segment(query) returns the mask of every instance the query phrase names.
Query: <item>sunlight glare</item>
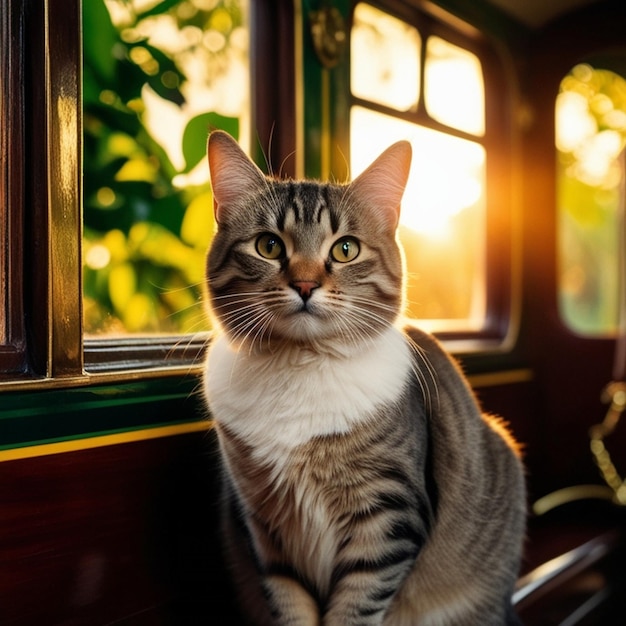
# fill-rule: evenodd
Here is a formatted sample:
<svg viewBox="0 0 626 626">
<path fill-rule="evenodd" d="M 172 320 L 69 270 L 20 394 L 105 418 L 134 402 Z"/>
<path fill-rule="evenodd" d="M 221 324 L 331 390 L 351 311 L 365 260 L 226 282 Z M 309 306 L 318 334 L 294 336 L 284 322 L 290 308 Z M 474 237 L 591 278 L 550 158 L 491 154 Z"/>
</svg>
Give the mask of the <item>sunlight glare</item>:
<svg viewBox="0 0 626 626">
<path fill-rule="evenodd" d="M 358 107 L 353 107 L 351 122 L 351 145 L 352 173 L 354 177 L 364 170 L 375 157 L 393 142 L 402 139 L 410 140 L 413 148 L 413 157 L 410 176 L 404 196 L 401 223 L 414 231 L 438 238 L 447 236 L 449 220 L 464 210 L 475 205 L 484 197 L 485 149 L 479 144 L 427 129 L 417 125 Z"/>
<path fill-rule="evenodd" d="M 351 40 L 351 55 L 354 61 L 351 65 L 351 90 L 355 96 L 392 107 L 400 111 L 414 110 L 417 106 L 419 93 L 420 57 L 421 40 L 417 30 L 404 22 L 367 4 L 359 3 L 355 9 Z"/>
<path fill-rule="evenodd" d="M 425 68 L 425 99 L 426 107 L 431 117 L 447 125 L 478 136 L 484 135 L 485 123 L 484 84 L 481 63 L 476 55 L 435 36 L 428 38 Z"/>
<path fill-rule="evenodd" d="M 557 96 L 555 110 L 555 141 L 557 149 L 561 152 L 571 154 L 575 159 L 571 170 L 575 178 L 591 186 L 612 186 L 614 165 L 624 146 L 624 140 L 619 130 L 609 129 L 600 130 L 598 121 L 592 112 L 594 101 L 596 110 L 602 100 L 595 96 L 590 100 L 577 91 L 563 91 Z M 595 112 L 606 115 L 613 112 L 612 102 L 611 107 L 603 106 L 604 110 Z"/>
<path fill-rule="evenodd" d="M 564 91 L 557 96 L 556 105 L 556 145 L 558 150 L 565 152 L 572 152 L 585 142 L 596 134 L 598 130 L 597 123 L 594 117 L 589 111 L 588 100 L 582 94 L 571 91 Z"/>
</svg>

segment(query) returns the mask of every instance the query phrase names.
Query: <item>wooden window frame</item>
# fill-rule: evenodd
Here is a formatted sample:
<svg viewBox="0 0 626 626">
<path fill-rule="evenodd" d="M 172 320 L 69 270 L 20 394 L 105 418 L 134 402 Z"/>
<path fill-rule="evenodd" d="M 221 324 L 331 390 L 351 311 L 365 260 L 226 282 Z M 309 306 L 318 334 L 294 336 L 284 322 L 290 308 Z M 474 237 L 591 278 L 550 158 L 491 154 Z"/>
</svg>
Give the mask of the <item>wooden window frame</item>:
<svg viewBox="0 0 626 626">
<path fill-rule="evenodd" d="M 23 119 L 23 74 L 22 51 L 20 36 L 22 19 L 21 12 L 10 0 L 0 0 L 0 88 L 0 149 L 2 156 L 0 160 L 0 279 L 3 283 L 0 306 L 0 381 L 5 374 L 17 375 L 25 370 L 25 333 L 22 303 L 22 237 L 23 197 Z"/>
<path fill-rule="evenodd" d="M 86 384 L 103 376 L 118 378 L 187 371 L 200 361 L 207 338 L 129 336 L 121 339 L 84 339 L 82 313 L 82 92 L 81 0 L 0 0 L 3 55 L 1 80 L 5 96 L 0 102 L 4 121 L 0 141 L 4 159 L 0 173 L 2 258 L 0 268 L 4 280 L 4 338 L 0 345 L 0 386 L 24 382 L 65 385 Z M 487 204 L 503 207 L 496 212 L 489 209 L 487 261 L 488 298 L 486 327 L 479 333 L 441 333 L 453 350 L 483 352 L 493 349 L 501 351 L 515 331 L 515 311 L 512 275 L 510 138 L 509 101 L 498 107 L 492 104 L 509 92 L 500 60 L 476 29 L 445 23 L 440 16 L 391 0 L 371 3 L 417 26 L 420 32 L 438 35 L 473 52 L 479 50 L 485 76 L 487 125 L 485 141 L 489 157 L 487 167 Z M 298 75 L 299 54 L 307 55 L 306 16 L 299 14 L 294 3 L 265 1 L 251 2 L 251 72 L 253 155 L 260 164 L 264 163 L 263 150 L 268 150 L 269 163 L 280 164 L 285 175 L 315 175 L 316 157 L 310 150 Z M 331 121 L 344 165 L 348 147 L 345 121 L 352 101 L 344 91 L 347 62 L 331 81 L 329 95 L 343 95 Z M 276 87 L 271 75 L 277 67 L 285 78 Z M 304 153 L 306 157 L 298 163 L 292 155 Z M 339 158 L 333 153 L 328 161 L 332 167 Z M 309 81 L 306 68 L 300 78 Z"/>
<path fill-rule="evenodd" d="M 82 265 L 82 47 L 81 0 L 0 0 L 0 19 L 2 54 L 1 79 L 2 83 L 0 146 L 2 153 L 0 176 L 0 279 L 4 281 L 0 309 L 0 390 L 25 384 L 62 386 L 81 385 L 107 378 L 131 378 L 185 372 L 200 361 L 207 338 L 132 336 L 115 339 L 85 339 L 83 334 Z M 270 146 L 270 163 L 286 163 L 286 173 L 293 173 L 287 157 L 295 152 L 294 66 L 292 58 L 293 38 L 277 37 L 277 32 L 293 22 L 294 9 L 290 2 L 277 5 L 269 1 L 251 2 L 251 75 L 253 144 L 258 162 L 263 163 L 262 149 Z M 269 73 L 277 66 L 289 78 L 276 89 Z M 280 132 L 274 132 L 275 120 L 281 119 Z"/>
<path fill-rule="evenodd" d="M 4 282 L 5 340 L 0 350 L 0 385 L 6 389 L 6 383 L 72 378 L 83 374 L 81 322 L 80 282 L 80 204 L 81 188 L 80 165 L 80 48 L 77 44 L 80 20 L 80 7 L 77 0 L 26 0 L 19 2 L 0 0 L 2 37 L 2 129 L 0 137 L 3 167 L 1 173 L 3 258 L 0 266 Z"/>
</svg>

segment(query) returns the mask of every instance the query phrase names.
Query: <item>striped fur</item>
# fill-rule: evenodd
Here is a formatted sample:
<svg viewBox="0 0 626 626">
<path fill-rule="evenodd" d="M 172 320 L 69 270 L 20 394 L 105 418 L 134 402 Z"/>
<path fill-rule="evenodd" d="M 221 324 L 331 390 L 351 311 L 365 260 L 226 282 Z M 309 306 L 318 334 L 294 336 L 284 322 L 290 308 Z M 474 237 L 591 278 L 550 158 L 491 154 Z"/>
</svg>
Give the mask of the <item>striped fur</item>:
<svg viewBox="0 0 626 626">
<path fill-rule="evenodd" d="M 397 324 L 402 305 L 402 256 L 395 239 L 399 206 L 411 159 L 408 143 L 395 144 L 350 185 L 270 180 L 264 177 L 228 136 L 215 132 L 209 140 L 209 154 L 218 230 L 208 258 L 208 285 L 211 310 L 219 330 L 210 348 L 205 371 L 205 395 L 218 432 L 224 476 L 224 538 L 244 609 L 252 624 L 351 626 L 501 625 L 512 621 L 510 599 L 519 564 L 525 516 L 524 479 L 515 443 L 499 420 L 482 415 L 460 371 L 433 338 L 415 329 L 401 330 Z M 361 247 L 355 257 L 340 257 L 356 243 Z M 259 236 L 270 234 L 269 244 L 259 250 Z M 336 259 L 334 245 L 349 238 Z"/>
</svg>

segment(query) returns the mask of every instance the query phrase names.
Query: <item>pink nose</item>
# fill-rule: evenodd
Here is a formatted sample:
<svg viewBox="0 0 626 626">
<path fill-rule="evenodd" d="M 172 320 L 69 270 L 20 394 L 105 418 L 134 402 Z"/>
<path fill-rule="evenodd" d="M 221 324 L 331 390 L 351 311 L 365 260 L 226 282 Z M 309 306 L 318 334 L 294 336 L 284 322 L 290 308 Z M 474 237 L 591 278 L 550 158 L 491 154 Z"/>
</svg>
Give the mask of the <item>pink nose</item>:
<svg viewBox="0 0 626 626">
<path fill-rule="evenodd" d="M 319 282 L 313 281 L 308 281 L 305 280 L 301 281 L 294 281 L 289 285 L 296 290 L 304 301 L 308 300 L 310 298 L 312 291 L 320 286 Z"/>
</svg>

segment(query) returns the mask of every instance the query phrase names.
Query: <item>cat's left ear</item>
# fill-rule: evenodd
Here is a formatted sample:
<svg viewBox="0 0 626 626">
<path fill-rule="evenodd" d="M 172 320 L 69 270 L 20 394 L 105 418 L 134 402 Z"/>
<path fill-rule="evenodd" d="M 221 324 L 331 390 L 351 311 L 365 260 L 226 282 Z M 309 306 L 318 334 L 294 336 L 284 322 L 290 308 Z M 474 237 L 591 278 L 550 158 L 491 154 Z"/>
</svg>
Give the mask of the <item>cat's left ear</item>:
<svg viewBox="0 0 626 626">
<path fill-rule="evenodd" d="M 412 149 L 409 141 L 399 141 L 388 148 L 363 172 L 349 186 L 351 197 L 365 206 L 372 207 L 390 229 L 395 230 L 399 219 L 401 200 L 405 189 L 409 174 L 412 156 Z"/>
<path fill-rule="evenodd" d="M 218 224 L 226 217 L 229 208 L 238 206 L 247 198 L 261 189 L 266 185 L 266 180 L 262 172 L 243 151 L 238 144 L 230 135 L 223 131 L 218 130 L 211 133 L 209 137 L 207 150 L 214 202 L 215 217 Z"/>
</svg>

